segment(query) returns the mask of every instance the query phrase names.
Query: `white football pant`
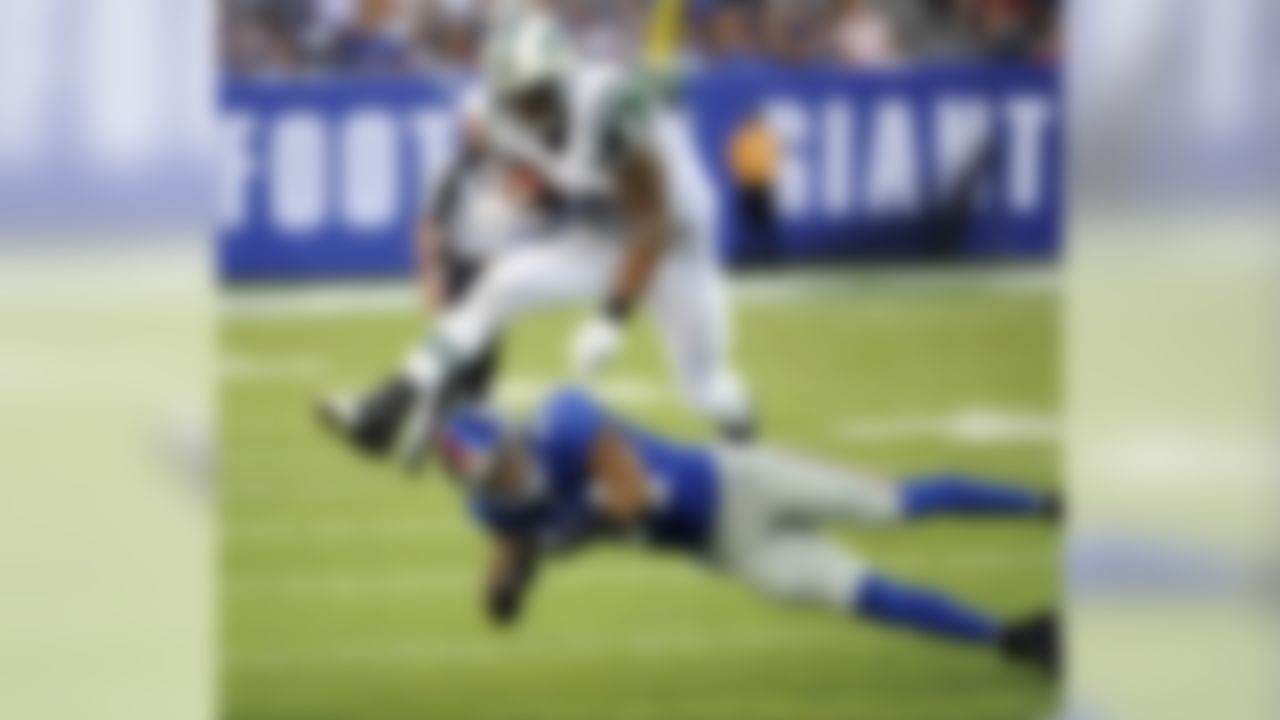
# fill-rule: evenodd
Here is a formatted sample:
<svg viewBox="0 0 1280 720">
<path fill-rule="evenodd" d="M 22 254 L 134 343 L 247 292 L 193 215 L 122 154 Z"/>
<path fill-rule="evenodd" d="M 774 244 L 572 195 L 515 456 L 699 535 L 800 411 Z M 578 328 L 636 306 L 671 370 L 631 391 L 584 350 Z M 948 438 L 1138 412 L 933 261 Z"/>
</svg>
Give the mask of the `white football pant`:
<svg viewBox="0 0 1280 720">
<path fill-rule="evenodd" d="M 824 522 L 846 522 L 881 525 L 897 522 L 904 516 L 896 487 L 883 479 L 762 447 L 721 449 L 718 458 L 722 475 L 720 508 L 712 555 L 713 563 L 763 594 L 784 602 L 828 608 L 847 608 L 870 570 L 862 560 L 823 534 Z"/>
<path fill-rule="evenodd" d="M 624 238 L 571 234 L 562 239 L 533 241 L 497 256 L 465 300 L 440 317 L 435 340 L 453 354 L 452 363 L 465 362 L 480 352 L 487 342 L 524 314 L 570 304 L 605 302 L 627 248 Z M 661 333 L 670 363 L 686 395 L 698 410 L 724 426 L 747 422 L 751 415 L 750 399 L 739 376 L 730 363 L 731 335 L 727 295 L 721 270 L 710 248 L 691 243 L 673 245 L 653 278 L 646 302 Z M 410 359 L 409 375 L 420 375 L 422 356 Z"/>
</svg>

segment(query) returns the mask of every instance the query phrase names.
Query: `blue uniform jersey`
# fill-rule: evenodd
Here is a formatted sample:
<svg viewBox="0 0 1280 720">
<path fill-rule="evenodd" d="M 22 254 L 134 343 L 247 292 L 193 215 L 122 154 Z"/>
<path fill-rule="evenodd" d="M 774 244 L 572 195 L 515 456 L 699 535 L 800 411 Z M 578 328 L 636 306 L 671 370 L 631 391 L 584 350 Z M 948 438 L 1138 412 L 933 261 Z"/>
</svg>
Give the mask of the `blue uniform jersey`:
<svg viewBox="0 0 1280 720">
<path fill-rule="evenodd" d="M 578 391 L 563 391 L 548 401 L 526 440 L 542 489 L 537 501 L 519 505 L 507 504 L 480 495 L 472 499 L 473 515 L 488 528 L 497 532 L 547 536 L 568 535 L 592 520 L 590 457 L 596 441 L 606 429 L 615 429 L 630 445 L 644 467 L 658 502 L 641 527 L 646 539 L 658 546 L 698 552 L 705 550 L 712 538 L 720 495 L 718 468 L 713 454 L 709 449 L 682 445 L 635 428 L 613 417 L 590 396 Z"/>
</svg>

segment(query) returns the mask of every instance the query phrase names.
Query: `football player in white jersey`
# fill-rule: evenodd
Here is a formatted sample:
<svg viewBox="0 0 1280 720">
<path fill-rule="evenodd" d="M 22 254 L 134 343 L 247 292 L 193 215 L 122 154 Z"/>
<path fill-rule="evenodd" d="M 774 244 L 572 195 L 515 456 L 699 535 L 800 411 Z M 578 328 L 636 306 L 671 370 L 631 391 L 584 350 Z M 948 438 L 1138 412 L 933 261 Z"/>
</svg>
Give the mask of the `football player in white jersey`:
<svg viewBox="0 0 1280 720">
<path fill-rule="evenodd" d="M 752 405 L 744 384 L 729 361 L 730 335 L 726 290 L 715 252 L 715 199 L 684 118 L 644 72 L 576 61 L 570 39 L 552 16 L 530 10 L 497 21 L 490 31 L 481 96 L 473 105 L 475 151 L 538 182 L 534 200 L 556 217 L 552 236 L 502 252 L 459 302 L 442 313 L 428 342 L 412 351 L 401 371 L 374 392 L 352 400 L 333 398 L 321 403 L 323 419 L 360 450 L 378 456 L 399 454 L 412 470 L 422 463 L 442 409 L 456 401 L 458 380 L 508 324 L 525 313 L 564 304 L 595 303 L 600 311 L 574 336 L 569 353 L 576 377 L 589 380 L 620 351 L 630 319 L 643 304 L 653 312 L 675 371 L 693 405 L 712 419 L 727 439 L 748 441 L 756 430 Z"/>
</svg>

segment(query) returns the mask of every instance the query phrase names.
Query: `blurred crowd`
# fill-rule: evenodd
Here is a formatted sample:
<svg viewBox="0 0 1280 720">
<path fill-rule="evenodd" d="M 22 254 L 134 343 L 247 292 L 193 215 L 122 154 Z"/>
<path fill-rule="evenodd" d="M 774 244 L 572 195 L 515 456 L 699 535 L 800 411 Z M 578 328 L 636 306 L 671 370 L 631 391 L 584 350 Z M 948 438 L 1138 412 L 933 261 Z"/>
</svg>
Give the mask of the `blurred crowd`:
<svg viewBox="0 0 1280 720">
<path fill-rule="evenodd" d="M 961 58 L 1004 63 L 1055 63 L 1059 52 L 1060 0 L 687 0 L 685 59 L 694 66 L 762 59 L 795 64 L 822 63 L 854 67 L 889 67 Z M 221 44 L 224 69 L 233 74 L 250 75 L 431 73 L 436 75 L 467 74 L 479 61 L 483 23 L 490 3 L 512 0 L 221 0 Z M 642 41 L 652 0 L 546 0 L 542 3 L 559 13 L 589 56 L 624 58 L 635 54 Z"/>
</svg>

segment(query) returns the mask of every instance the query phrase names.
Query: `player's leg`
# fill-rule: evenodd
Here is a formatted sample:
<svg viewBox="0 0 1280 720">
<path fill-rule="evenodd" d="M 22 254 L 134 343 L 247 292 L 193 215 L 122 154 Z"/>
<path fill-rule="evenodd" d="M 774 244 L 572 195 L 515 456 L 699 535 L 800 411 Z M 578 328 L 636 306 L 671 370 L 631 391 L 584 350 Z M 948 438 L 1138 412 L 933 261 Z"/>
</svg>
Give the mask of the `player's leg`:
<svg viewBox="0 0 1280 720">
<path fill-rule="evenodd" d="M 413 386 L 417 399 L 407 419 L 400 452 L 411 469 L 420 467 L 429 453 L 435 425 L 443 408 L 458 400 L 460 373 L 479 358 L 489 344 L 516 317 L 556 306 L 601 297 L 610 281 L 618 249 L 585 236 L 532 246 L 511 252 L 496 262 L 465 302 L 442 317 L 429 341 L 412 352 L 404 367 L 403 374 Z"/>
<path fill-rule="evenodd" d="M 741 555 L 735 570 L 737 575 L 760 593 L 784 603 L 845 613 L 858 620 L 922 634 L 945 641 L 978 647 L 990 647 L 1013 659 L 1028 661 L 1052 668 L 1057 660 L 1056 624 L 1044 618 L 1026 622 L 1005 623 L 993 615 L 936 590 L 900 582 L 880 574 L 831 541 L 811 533 L 782 533 L 758 545 L 753 552 Z"/>
<path fill-rule="evenodd" d="M 460 377 L 480 358 L 509 322 L 518 315 L 559 304 L 597 297 L 608 282 L 612 247 L 577 239 L 549 242 L 511 251 L 495 260 L 461 302 L 443 312 L 429 340 L 412 351 L 403 370 L 366 397 L 353 400 L 334 398 L 321 403 L 322 418 L 361 451 L 381 457 L 399 448 L 412 467 L 420 463 L 431 435 L 431 426 L 441 406 L 458 398 Z"/>
<path fill-rule="evenodd" d="M 502 353 L 502 340 L 500 336 L 489 341 L 478 357 L 472 361 L 459 372 L 456 384 L 460 400 L 465 403 L 483 404 L 489 401 L 501 363 Z"/>
<path fill-rule="evenodd" d="M 1052 496 L 1018 487 L 987 482 L 957 474 L 922 476 L 895 483 L 884 477 L 772 448 L 754 447 L 727 450 L 722 456 L 732 475 L 753 486 L 778 518 L 784 520 L 840 520 L 882 524 L 925 519 L 944 515 L 963 516 L 1009 516 L 1054 517 L 1058 504 Z"/>
<path fill-rule="evenodd" d="M 478 357 L 491 339 L 515 317 L 558 305 L 601 297 L 609 281 L 617 252 L 615 247 L 584 238 L 549 242 L 513 251 L 497 260 L 464 302 L 444 314 L 427 342 L 413 351 L 406 363 L 406 375 L 424 390 L 434 390 L 462 365 Z"/>
<path fill-rule="evenodd" d="M 708 250 L 690 247 L 676 248 L 662 268 L 651 294 L 650 304 L 664 342 L 668 359 L 686 395 L 695 407 L 714 422 L 727 440 L 746 443 L 754 438 L 757 423 L 749 391 L 731 360 L 732 332 L 728 295 L 722 274 Z"/>
<path fill-rule="evenodd" d="M 369 454 L 380 455 L 390 451 L 398 433 L 403 419 L 410 411 L 416 393 L 412 383 L 402 375 L 396 374 L 368 392 L 356 397 L 335 397 L 324 400 L 320 407 L 322 418 L 350 439 L 355 446 Z M 451 255 L 445 257 L 445 284 L 442 313 L 463 304 L 484 275 L 488 263 Z M 477 359 L 464 367 L 459 373 L 459 397 L 466 402 L 483 400 L 494 369 L 494 362 L 491 356 L 499 340 L 495 337 Z"/>
<path fill-rule="evenodd" d="M 500 365 L 502 340 L 501 333 L 495 333 L 476 358 L 460 371 L 457 383 L 459 396 L 465 403 L 483 403 L 488 400 Z M 452 307 L 462 304 L 479 282 L 487 266 L 486 262 L 455 259 L 450 261 L 450 267 L 447 274 L 447 306 Z"/>
<path fill-rule="evenodd" d="M 802 522 L 814 523 L 827 520 L 855 521 L 871 524 L 888 524 L 904 519 L 903 504 L 898 489 L 885 478 L 765 446 L 725 448 L 720 456 L 728 482 L 748 487 L 775 523 Z"/>
<path fill-rule="evenodd" d="M 989 613 L 938 590 L 923 586 L 910 584 L 876 573 L 866 573 L 854 586 L 849 598 L 849 608 L 856 617 L 881 625 L 915 632 L 953 642 L 980 647 L 990 647 L 1008 659 L 1032 664 L 1050 672 L 1056 672 L 1060 664 L 1060 645 L 1058 620 L 1048 612 L 1012 621 L 1004 621 Z"/>
<path fill-rule="evenodd" d="M 899 492 L 902 515 L 909 520 L 921 520 L 939 516 L 990 517 L 1021 516 L 1057 520 L 1062 510 L 1059 496 L 961 473 L 943 472 L 909 477 L 900 483 Z"/>
<path fill-rule="evenodd" d="M 931 590 L 912 587 L 888 579 L 876 573 L 863 562 L 830 541 L 814 533 L 790 532 L 780 534 L 759 546 L 740 568 L 740 576 L 756 590 L 774 599 L 790 604 L 845 612 L 856 618 L 886 625 L 911 629 L 959 642 L 974 644 L 996 644 L 1001 632 L 1001 623 L 992 616 Z"/>
<path fill-rule="evenodd" d="M 958 642 L 997 647 L 1007 656 L 1052 666 L 1056 656 L 1056 624 L 1041 618 L 1026 622 L 1002 623 L 988 614 L 931 589 L 908 585 L 875 572 L 867 564 L 812 528 L 798 528 L 779 521 L 775 511 L 775 489 L 767 482 L 759 482 L 761 465 L 745 458 L 753 451 L 730 450 L 721 454 L 723 477 L 720 508 L 711 556 L 716 563 L 761 593 L 778 601 L 845 613 L 867 621 L 917 631 Z"/>
</svg>

